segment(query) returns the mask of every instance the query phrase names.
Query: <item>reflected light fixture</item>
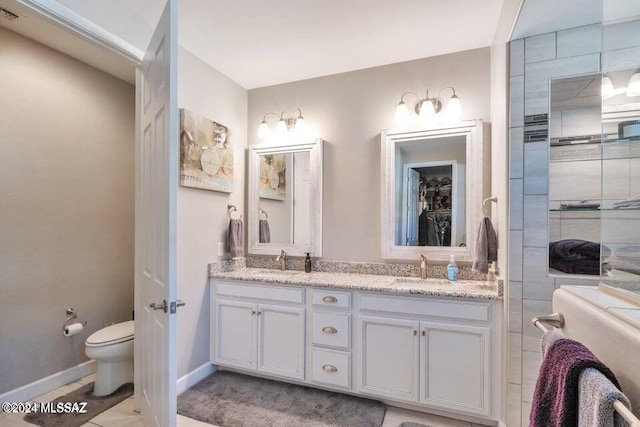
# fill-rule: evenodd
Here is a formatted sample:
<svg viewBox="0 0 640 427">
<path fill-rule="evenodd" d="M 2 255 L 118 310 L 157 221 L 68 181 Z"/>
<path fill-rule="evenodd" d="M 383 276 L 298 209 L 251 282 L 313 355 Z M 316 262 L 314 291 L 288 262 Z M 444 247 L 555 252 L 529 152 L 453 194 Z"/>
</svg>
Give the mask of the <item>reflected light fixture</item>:
<svg viewBox="0 0 640 427">
<path fill-rule="evenodd" d="M 606 76 L 602 78 L 601 95 L 603 99 L 608 99 L 612 98 L 615 94 L 615 88 L 612 81 L 610 77 Z"/>
<path fill-rule="evenodd" d="M 624 94 L 627 97 L 636 97 L 640 96 L 640 70 L 636 70 L 630 78 L 626 87 L 615 88 L 611 77 L 605 75 L 602 79 L 601 95 L 604 100 L 612 98 L 616 96 Z"/>
<path fill-rule="evenodd" d="M 633 97 L 640 96 L 640 71 L 636 71 L 631 77 L 628 84 L 626 91 L 626 96 L 629 97 Z"/>
<path fill-rule="evenodd" d="M 259 126 L 257 136 L 262 139 L 267 138 L 272 135 L 270 128 L 266 120 L 267 117 L 271 115 L 278 117 L 279 119 L 276 125 L 275 134 L 279 137 L 285 137 L 290 132 L 294 132 L 301 136 L 307 136 L 308 131 L 308 127 L 300 109 L 297 109 L 298 115 L 297 117 L 288 117 L 286 111 L 283 111 L 280 115 L 270 112 L 265 114 L 262 121 Z"/>
<path fill-rule="evenodd" d="M 461 103 L 453 87 L 446 87 L 438 92 L 435 98 L 430 98 L 427 90 L 425 98 L 422 98 L 414 92 L 406 92 L 402 95 L 394 116 L 396 122 L 402 126 L 408 125 L 411 118 L 409 110 L 404 100 L 405 96 L 410 94 L 415 96 L 418 101 L 415 105 L 414 110 L 419 118 L 419 122 L 424 125 L 433 124 L 441 111 L 444 111 L 444 122 L 453 123 L 460 121 L 462 116 L 462 108 Z M 444 110 L 440 95 L 445 91 L 449 89 L 454 93 L 449 99 Z"/>
</svg>

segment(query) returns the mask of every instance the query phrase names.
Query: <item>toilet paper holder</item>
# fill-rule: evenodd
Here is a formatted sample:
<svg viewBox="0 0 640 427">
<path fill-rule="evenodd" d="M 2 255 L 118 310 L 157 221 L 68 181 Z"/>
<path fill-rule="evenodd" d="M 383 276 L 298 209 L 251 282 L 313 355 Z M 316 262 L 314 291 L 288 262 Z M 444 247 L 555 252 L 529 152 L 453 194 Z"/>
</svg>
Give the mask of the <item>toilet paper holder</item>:
<svg viewBox="0 0 640 427">
<path fill-rule="evenodd" d="M 65 320 L 62 330 L 64 334 L 64 332 L 66 327 L 68 326 L 69 322 L 78 318 L 78 316 L 76 312 L 73 308 L 67 308 L 66 310 L 66 314 L 70 316 Z M 87 323 L 85 320 L 83 323 L 82 321 L 82 325 L 86 327 Z"/>
</svg>

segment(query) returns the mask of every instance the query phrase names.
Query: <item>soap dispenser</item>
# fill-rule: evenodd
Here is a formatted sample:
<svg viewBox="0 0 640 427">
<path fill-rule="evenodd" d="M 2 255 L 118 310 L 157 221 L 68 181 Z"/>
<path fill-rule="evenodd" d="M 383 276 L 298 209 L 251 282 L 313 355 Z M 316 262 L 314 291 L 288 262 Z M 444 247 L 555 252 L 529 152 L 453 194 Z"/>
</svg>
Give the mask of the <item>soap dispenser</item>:
<svg viewBox="0 0 640 427">
<path fill-rule="evenodd" d="M 312 270 L 312 263 L 311 259 L 310 254 L 309 252 L 306 252 L 305 265 L 305 271 L 306 273 L 310 273 Z"/>
<path fill-rule="evenodd" d="M 457 278 L 458 268 L 455 262 L 455 256 L 451 254 L 450 262 L 447 267 L 447 270 L 448 280 L 453 282 L 457 281 Z"/>
</svg>

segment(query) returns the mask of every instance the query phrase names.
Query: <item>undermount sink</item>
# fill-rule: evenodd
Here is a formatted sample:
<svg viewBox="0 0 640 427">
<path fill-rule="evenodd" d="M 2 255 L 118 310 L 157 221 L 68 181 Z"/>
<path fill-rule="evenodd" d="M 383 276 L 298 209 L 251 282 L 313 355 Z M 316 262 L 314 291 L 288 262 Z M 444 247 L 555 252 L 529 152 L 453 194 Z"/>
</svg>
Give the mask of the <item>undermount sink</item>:
<svg viewBox="0 0 640 427">
<path fill-rule="evenodd" d="M 252 276 L 257 278 L 274 279 L 287 279 L 300 273 L 299 271 L 295 271 L 291 270 L 287 271 L 275 270 L 263 270 L 257 271 L 252 273 Z"/>
<path fill-rule="evenodd" d="M 392 287 L 397 289 L 410 288 L 414 288 L 417 286 L 431 286 L 452 285 L 453 283 L 446 279 L 429 278 L 425 279 L 416 278 L 410 277 L 404 277 L 395 280 L 392 284 Z"/>
</svg>

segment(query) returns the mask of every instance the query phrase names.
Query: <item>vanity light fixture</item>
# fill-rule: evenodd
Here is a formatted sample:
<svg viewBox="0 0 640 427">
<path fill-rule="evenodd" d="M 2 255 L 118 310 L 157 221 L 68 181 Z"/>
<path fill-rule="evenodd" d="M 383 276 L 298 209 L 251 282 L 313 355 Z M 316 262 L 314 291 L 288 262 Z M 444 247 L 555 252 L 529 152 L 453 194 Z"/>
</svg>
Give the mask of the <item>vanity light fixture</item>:
<svg viewBox="0 0 640 427">
<path fill-rule="evenodd" d="M 427 91 L 424 100 L 414 92 L 405 92 L 402 96 L 396 110 L 394 118 L 399 125 L 407 125 L 411 115 L 407 106 L 404 101 L 404 97 L 409 94 L 414 95 L 418 100 L 414 108 L 415 112 L 419 117 L 420 122 L 424 124 L 431 124 L 436 118 L 438 113 L 444 110 L 440 95 L 449 88 L 453 93 L 444 109 L 445 122 L 455 122 L 460 121 L 462 113 L 462 107 L 460 101 L 453 87 L 446 87 L 438 92 L 435 98 L 429 98 L 429 92 Z"/>
<path fill-rule="evenodd" d="M 270 136 L 271 132 L 268 124 L 265 118 L 272 115 L 279 117 L 275 130 L 275 134 L 281 137 L 287 135 L 287 132 L 295 132 L 304 135 L 307 133 L 308 127 L 300 109 L 297 109 L 298 117 L 287 117 L 287 112 L 283 111 L 280 115 L 270 112 L 265 114 L 261 123 L 258 129 L 258 138 L 266 138 Z"/>
<path fill-rule="evenodd" d="M 609 99 L 615 96 L 624 94 L 628 97 L 635 97 L 640 96 L 640 69 L 631 76 L 626 87 L 615 88 L 612 79 L 608 76 L 604 76 L 602 79 L 601 93 L 602 99 Z"/>
<path fill-rule="evenodd" d="M 609 99 L 616 95 L 615 94 L 615 88 L 612 81 L 610 77 L 606 76 L 602 78 L 601 95 L 604 100 L 605 99 Z"/>
<path fill-rule="evenodd" d="M 631 77 L 628 84 L 626 91 L 626 96 L 629 97 L 633 97 L 640 96 L 640 71 L 636 71 Z"/>
</svg>

